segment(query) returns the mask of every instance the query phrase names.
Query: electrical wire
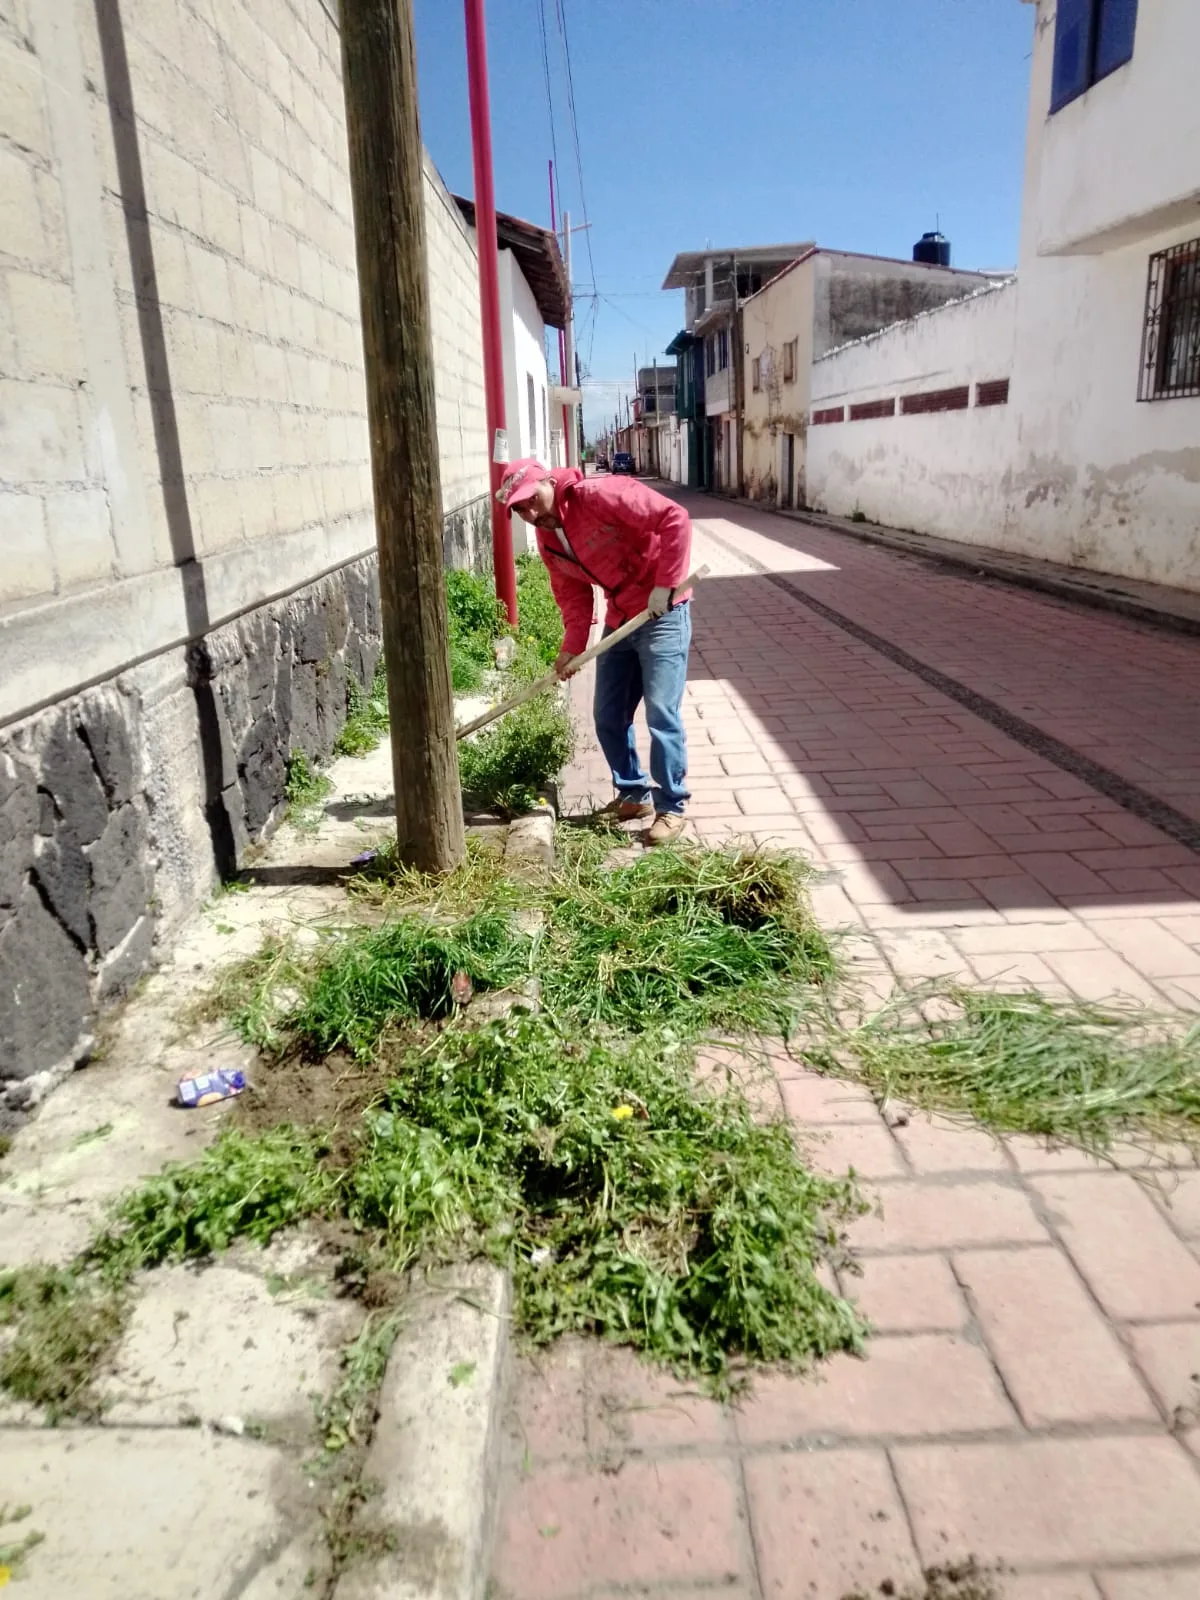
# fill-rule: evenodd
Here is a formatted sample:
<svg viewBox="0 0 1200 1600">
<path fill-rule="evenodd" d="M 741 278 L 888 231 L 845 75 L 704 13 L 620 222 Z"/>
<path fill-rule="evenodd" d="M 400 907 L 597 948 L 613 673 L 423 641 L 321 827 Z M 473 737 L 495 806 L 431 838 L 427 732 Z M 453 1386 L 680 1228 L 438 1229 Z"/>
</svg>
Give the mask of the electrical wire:
<svg viewBox="0 0 1200 1600">
<path fill-rule="evenodd" d="M 559 180 L 559 161 L 557 148 L 556 129 L 549 57 L 548 36 L 545 11 L 546 0 L 535 0 L 538 16 L 539 29 L 553 164 L 554 181 L 556 188 Z"/>
<path fill-rule="evenodd" d="M 571 126 L 582 211 L 585 227 L 589 221 L 574 92 L 573 75 L 565 11 L 563 0 L 554 0 L 556 16 L 561 39 L 566 70 L 568 109 Z M 590 231 L 588 227 L 585 236 L 591 284 L 595 293 L 596 277 Z"/>
</svg>

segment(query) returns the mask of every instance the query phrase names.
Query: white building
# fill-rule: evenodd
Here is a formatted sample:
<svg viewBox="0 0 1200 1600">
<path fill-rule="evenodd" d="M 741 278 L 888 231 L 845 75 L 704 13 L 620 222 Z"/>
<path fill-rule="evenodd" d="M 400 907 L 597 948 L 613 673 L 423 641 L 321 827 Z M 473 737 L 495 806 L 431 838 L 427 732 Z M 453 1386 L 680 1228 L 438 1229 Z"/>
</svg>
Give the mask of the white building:
<svg viewBox="0 0 1200 1600">
<path fill-rule="evenodd" d="M 1194 69 L 1200 54 L 1200 4 L 1155 0 L 1032 0 L 1036 3 L 1019 269 L 1016 284 L 901 324 L 814 362 L 808 450 L 808 501 L 818 508 L 1191 590 L 1200 590 L 1200 101 Z"/>
</svg>

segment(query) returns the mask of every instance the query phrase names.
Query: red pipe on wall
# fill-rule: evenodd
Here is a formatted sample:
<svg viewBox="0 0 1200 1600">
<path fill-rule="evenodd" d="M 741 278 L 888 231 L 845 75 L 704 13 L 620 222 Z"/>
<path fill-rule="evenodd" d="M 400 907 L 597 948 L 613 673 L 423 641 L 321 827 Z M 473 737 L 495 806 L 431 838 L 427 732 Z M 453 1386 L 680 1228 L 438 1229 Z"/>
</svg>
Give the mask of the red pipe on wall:
<svg viewBox="0 0 1200 1600">
<path fill-rule="evenodd" d="M 513 626 L 518 622 L 515 567 L 510 515 L 494 497 L 505 467 L 494 460 L 497 433 L 506 429 L 498 271 L 498 246 L 493 177 L 484 0 L 465 0 L 466 40 L 475 191 L 476 232 L 479 267 L 488 445 L 492 493 L 490 497 L 495 588 Z"/>
</svg>

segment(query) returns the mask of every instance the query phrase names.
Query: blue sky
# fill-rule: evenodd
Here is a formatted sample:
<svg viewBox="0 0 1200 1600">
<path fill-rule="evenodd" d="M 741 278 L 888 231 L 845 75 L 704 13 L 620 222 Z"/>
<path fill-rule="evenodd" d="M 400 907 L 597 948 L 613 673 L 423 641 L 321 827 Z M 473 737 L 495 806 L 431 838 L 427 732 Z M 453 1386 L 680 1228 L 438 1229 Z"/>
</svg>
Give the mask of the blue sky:
<svg viewBox="0 0 1200 1600">
<path fill-rule="evenodd" d="M 907 257 L 915 240 L 939 218 L 961 267 L 1004 267 L 1016 262 L 1033 7 L 1016 0 L 487 0 L 496 194 L 499 208 L 547 225 L 551 134 L 539 31 L 539 7 L 546 16 L 561 200 L 578 222 L 584 210 L 567 107 L 566 76 L 555 5 L 562 7 L 569 44 L 591 249 L 576 235 L 574 271 L 580 348 L 588 378 L 585 417 L 590 435 L 631 387 L 634 362 L 649 364 L 682 324 L 682 296 L 658 291 L 677 250 L 813 239 L 827 246 Z M 448 186 L 473 193 L 462 5 L 459 0 L 415 0 L 423 136 Z"/>
</svg>

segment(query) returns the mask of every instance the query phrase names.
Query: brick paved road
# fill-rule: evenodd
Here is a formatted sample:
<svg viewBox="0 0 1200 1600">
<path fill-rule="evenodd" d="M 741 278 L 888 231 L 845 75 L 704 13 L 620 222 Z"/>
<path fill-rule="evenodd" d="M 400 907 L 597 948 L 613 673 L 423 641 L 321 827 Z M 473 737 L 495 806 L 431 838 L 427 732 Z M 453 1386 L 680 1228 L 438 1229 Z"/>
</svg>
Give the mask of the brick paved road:
<svg viewBox="0 0 1200 1600">
<path fill-rule="evenodd" d="M 924 1120 L 892 1128 L 861 1090 L 807 1076 L 781 1057 L 777 1093 L 815 1163 L 860 1172 L 882 1209 L 851 1230 L 860 1274 L 841 1279 L 877 1326 L 866 1361 L 837 1358 L 815 1379 L 768 1378 L 738 1410 L 720 1409 L 619 1353 L 571 1343 L 519 1373 L 494 1577 L 501 1592 L 524 1600 L 649 1593 L 684 1600 L 838 1600 L 856 1587 L 914 1580 L 921 1566 L 969 1554 L 1008 1565 L 1005 1600 L 1200 1600 L 1200 1171 L 1172 1175 L 1168 1194 L 1078 1156 Z M 696 643 L 688 701 L 696 834 L 713 841 L 743 834 L 804 849 L 832 873 L 815 894 L 823 921 L 851 928 L 864 987 L 955 971 L 975 980 L 1200 1009 L 1200 861 L 1188 828 L 1200 815 L 1200 648 L 1194 640 L 956 575 L 794 521 L 694 497 L 698 554 L 713 570 L 696 599 Z M 604 764 L 586 748 L 568 782 L 568 805 L 610 795 Z"/>
</svg>

